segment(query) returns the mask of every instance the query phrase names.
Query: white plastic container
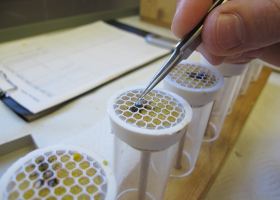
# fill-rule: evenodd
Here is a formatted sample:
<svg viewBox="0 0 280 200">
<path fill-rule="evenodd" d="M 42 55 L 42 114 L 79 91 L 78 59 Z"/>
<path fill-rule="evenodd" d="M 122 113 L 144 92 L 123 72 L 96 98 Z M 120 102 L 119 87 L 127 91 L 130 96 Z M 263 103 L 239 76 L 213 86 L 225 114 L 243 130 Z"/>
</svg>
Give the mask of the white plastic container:
<svg viewBox="0 0 280 200">
<path fill-rule="evenodd" d="M 177 152 L 175 156 L 173 168 L 171 172 L 171 176 L 176 177 L 182 177 L 186 176 L 192 172 L 194 168 L 208 121 L 212 107 L 214 101 L 217 93 L 224 83 L 223 75 L 217 71 L 199 63 L 193 63 L 184 61 L 177 65 L 163 81 L 164 88 L 173 92 L 183 97 L 191 106 L 193 110 L 193 117 L 184 135 L 178 143 Z"/>
<path fill-rule="evenodd" d="M 17 199 L 48 200 L 60 200 L 69 199 L 78 200 L 82 199 L 95 200 L 111 200 L 116 198 L 116 182 L 114 174 L 105 160 L 97 154 L 87 149 L 77 146 L 60 145 L 43 148 L 33 151 L 17 161 L 10 167 L 0 180 L 0 199 L 19 200 Z"/>
<path fill-rule="evenodd" d="M 214 69 L 220 72 L 224 77 L 224 85 L 218 93 L 214 102 L 210 118 L 209 123 L 206 130 L 203 141 L 208 142 L 213 141 L 217 139 L 221 131 L 222 127 L 230 106 L 232 100 L 240 82 L 240 77 L 246 68 L 248 64 L 232 64 L 224 63 L 220 65 L 216 66 L 211 65 L 202 55 L 201 58 L 201 63 Z"/>
<path fill-rule="evenodd" d="M 112 130 L 115 135 L 115 164 L 114 168 L 117 181 L 117 199 L 136 199 L 140 200 L 145 199 L 163 199 L 173 160 L 175 151 L 175 145 L 183 135 L 184 131 L 191 120 L 192 114 L 192 110 L 188 103 L 181 97 L 167 90 L 156 88 L 146 95 L 142 102 L 142 106 L 137 107 L 135 104 L 144 87 L 132 87 L 120 91 L 113 95 L 108 101 L 107 110 L 110 117 Z"/>
</svg>

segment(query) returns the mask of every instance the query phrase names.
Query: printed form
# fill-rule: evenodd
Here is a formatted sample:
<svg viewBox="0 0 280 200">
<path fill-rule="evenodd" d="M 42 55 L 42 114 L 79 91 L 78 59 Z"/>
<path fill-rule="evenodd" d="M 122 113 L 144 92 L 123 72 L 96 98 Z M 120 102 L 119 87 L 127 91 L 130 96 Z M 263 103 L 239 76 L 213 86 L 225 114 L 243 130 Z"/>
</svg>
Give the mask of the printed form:
<svg viewBox="0 0 280 200">
<path fill-rule="evenodd" d="M 0 68 L 14 84 L 18 85 L 18 89 L 9 95 L 18 103 L 34 114 L 56 105 L 83 93 L 150 61 L 156 58 L 169 53 L 170 51 L 159 47 L 153 46 L 145 42 L 145 38 L 122 30 L 100 21 L 94 23 L 65 31 L 58 32 L 15 41 L 6 43 L 0 45 Z M 0 88 L 3 89 L 10 87 L 6 82 L 3 77 L 0 77 Z"/>
</svg>

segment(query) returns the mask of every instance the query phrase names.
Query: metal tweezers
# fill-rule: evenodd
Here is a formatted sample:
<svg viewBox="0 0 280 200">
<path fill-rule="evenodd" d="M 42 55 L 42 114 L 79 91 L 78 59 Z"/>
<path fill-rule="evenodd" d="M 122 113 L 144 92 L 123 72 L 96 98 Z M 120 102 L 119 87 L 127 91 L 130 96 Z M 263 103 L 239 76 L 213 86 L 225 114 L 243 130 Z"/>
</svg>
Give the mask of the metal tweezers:
<svg viewBox="0 0 280 200">
<path fill-rule="evenodd" d="M 155 75 L 152 79 L 148 85 L 138 98 L 138 102 L 140 102 L 142 98 L 144 98 L 146 94 L 147 94 L 160 82 L 171 72 L 173 68 L 177 66 L 181 61 L 188 58 L 196 49 L 202 42 L 201 33 L 203 25 L 204 22 L 209 13 L 215 8 L 220 5 L 226 2 L 228 0 L 217 0 L 212 6 L 204 17 L 194 29 L 177 43 L 175 49 L 170 57 Z"/>
</svg>

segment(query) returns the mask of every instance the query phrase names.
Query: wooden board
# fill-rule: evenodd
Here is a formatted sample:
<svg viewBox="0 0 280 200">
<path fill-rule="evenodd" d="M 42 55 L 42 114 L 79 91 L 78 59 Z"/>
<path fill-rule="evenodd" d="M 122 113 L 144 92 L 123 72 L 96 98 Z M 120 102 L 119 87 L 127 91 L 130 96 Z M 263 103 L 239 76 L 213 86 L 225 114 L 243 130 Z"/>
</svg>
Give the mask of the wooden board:
<svg viewBox="0 0 280 200">
<path fill-rule="evenodd" d="M 170 28 L 176 8 L 176 0 L 141 0 L 140 7 L 140 19 L 143 21 L 168 28 Z"/>
<path fill-rule="evenodd" d="M 238 97 L 231 114 L 226 117 L 224 124 L 219 137 L 216 141 L 210 143 L 204 142 L 202 144 L 194 171 L 189 176 L 182 178 L 170 178 L 168 182 L 167 189 L 165 195 L 165 200 L 172 200 L 176 199 L 185 200 L 196 200 L 201 199 L 204 197 L 214 181 L 236 141 L 243 126 L 246 120 L 265 84 L 272 70 L 271 68 L 263 67 L 262 71 L 257 81 L 258 82 L 251 83 L 245 95 Z"/>
</svg>

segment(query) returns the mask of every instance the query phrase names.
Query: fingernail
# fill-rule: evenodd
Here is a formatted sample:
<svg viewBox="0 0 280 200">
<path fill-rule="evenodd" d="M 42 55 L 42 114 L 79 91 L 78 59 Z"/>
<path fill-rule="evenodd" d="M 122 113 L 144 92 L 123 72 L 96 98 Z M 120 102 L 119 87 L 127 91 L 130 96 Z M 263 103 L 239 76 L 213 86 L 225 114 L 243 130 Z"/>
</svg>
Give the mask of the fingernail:
<svg viewBox="0 0 280 200">
<path fill-rule="evenodd" d="M 237 15 L 235 14 L 219 14 L 217 28 L 217 38 L 219 43 L 224 50 L 228 50 L 238 46 L 242 44 L 244 41 L 244 31 L 242 19 Z"/>
</svg>

